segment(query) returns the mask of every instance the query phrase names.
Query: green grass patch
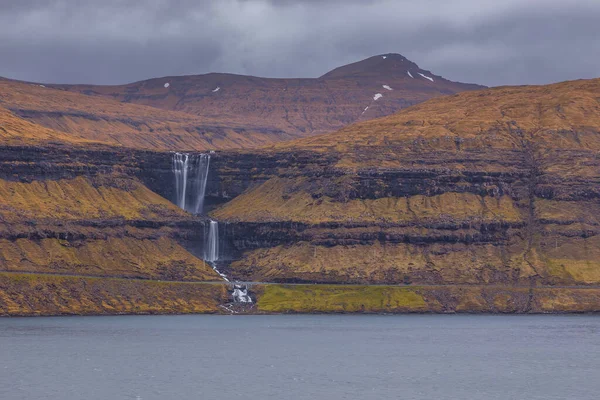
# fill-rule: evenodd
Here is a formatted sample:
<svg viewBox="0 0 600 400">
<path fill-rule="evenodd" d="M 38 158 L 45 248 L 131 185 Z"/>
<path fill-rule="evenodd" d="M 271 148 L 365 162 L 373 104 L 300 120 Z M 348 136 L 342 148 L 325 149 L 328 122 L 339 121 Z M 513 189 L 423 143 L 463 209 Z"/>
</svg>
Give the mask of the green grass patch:
<svg viewBox="0 0 600 400">
<path fill-rule="evenodd" d="M 341 285 L 266 285 L 262 294 L 258 299 L 257 307 L 260 311 L 271 312 L 292 312 L 305 313 L 324 312 L 424 312 L 429 310 L 426 302 L 416 287 Z"/>
</svg>

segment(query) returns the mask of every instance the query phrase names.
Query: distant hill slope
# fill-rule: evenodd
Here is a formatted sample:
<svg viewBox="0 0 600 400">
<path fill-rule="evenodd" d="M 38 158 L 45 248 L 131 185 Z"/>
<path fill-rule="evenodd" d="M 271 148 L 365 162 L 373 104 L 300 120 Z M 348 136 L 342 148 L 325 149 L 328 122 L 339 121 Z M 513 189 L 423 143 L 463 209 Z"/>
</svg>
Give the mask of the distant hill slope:
<svg viewBox="0 0 600 400">
<path fill-rule="evenodd" d="M 442 98 L 433 99 L 390 116 L 351 125 L 333 133 L 312 138 L 305 138 L 277 146 L 282 149 L 300 149 L 327 150 L 334 149 L 363 166 L 375 165 L 387 158 L 402 163 L 401 153 L 408 151 L 452 151 L 465 152 L 476 150 L 488 151 L 493 148 L 521 149 L 524 140 L 535 144 L 536 148 L 575 149 L 600 152 L 600 79 L 590 79 L 564 82 L 541 86 L 498 87 L 474 92 L 466 92 Z M 379 152 L 372 152 L 363 157 L 355 150 L 362 147 L 378 148 Z"/>
<path fill-rule="evenodd" d="M 236 148 L 251 148 L 293 138 L 280 131 L 269 131 L 237 118 L 224 120 L 187 114 L 182 112 L 162 110 L 147 106 L 121 103 L 112 99 L 89 96 L 36 84 L 0 79 L 0 138 L 3 144 L 31 144 L 35 142 L 46 143 L 50 139 L 56 142 L 75 144 L 92 142 L 132 148 L 158 150 L 206 150 Z"/>
<path fill-rule="evenodd" d="M 261 132 L 281 132 L 280 140 L 286 140 L 288 136 L 297 137 L 309 136 L 334 131 L 352 123 L 392 114 L 399 110 L 431 98 L 469 90 L 481 89 L 483 86 L 453 82 L 425 70 L 397 53 L 376 56 L 335 69 L 319 78 L 311 79 L 274 79 L 215 73 L 203 75 L 164 77 L 118 86 L 72 85 L 54 85 L 52 87 L 93 96 L 108 97 L 122 102 L 139 104 L 166 110 L 178 111 L 211 119 L 216 124 L 227 125 L 234 121 L 253 127 Z"/>
</svg>

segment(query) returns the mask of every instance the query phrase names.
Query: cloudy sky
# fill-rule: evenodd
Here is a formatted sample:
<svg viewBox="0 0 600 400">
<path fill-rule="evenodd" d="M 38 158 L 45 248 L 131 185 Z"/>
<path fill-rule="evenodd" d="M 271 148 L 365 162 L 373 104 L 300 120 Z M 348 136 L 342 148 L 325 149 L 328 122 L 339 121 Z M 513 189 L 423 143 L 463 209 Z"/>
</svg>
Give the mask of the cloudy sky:
<svg viewBox="0 0 600 400">
<path fill-rule="evenodd" d="M 159 76 L 224 72 L 273 77 L 317 77 L 335 67 L 382 53 L 400 53 L 426 69 L 452 80 L 490 85 L 547 83 L 570 79 L 600 77 L 600 0 L 230 0 L 1 0 L 0 5 L 0 76 L 23 80 L 64 83 L 124 83 Z"/>
</svg>

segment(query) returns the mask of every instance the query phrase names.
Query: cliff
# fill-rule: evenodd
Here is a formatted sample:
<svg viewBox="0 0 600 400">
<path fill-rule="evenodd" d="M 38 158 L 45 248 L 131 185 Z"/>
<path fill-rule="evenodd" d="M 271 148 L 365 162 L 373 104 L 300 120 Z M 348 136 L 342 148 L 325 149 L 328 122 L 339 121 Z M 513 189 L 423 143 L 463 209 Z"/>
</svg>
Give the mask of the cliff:
<svg viewBox="0 0 600 400">
<path fill-rule="evenodd" d="M 231 302 L 230 288 L 202 257 L 207 217 L 219 221 L 220 270 L 232 279 L 281 284 L 251 286 L 251 294 L 257 302 L 236 312 L 579 312 L 600 311 L 600 223 L 596 216 L 600 208 L 600 79 L 539 86 L 494 88 L 433 99 L 389 116 L 355 124 L 333 133 L 290 141 L 259 149 L 225 150 L 210 154 L 204 215 L 196 216 L 177 208 L 170 147 L 193 139 L 187 129 L 178 130 L 185 119 L 200 117 L 61 90 L 5 81 L 0 110 L 0 309 L 2 314 L 25 315 L 78 313 L 235 312 L 222 307 Z M 89 112 L 90 126 L 62 116 L 74 110 Z M 364 69 L 352 67 L 333 72 L 329 79 L 361 74 Z M 157 128 L 175 114 L 183 119 L 166 123 L 178 140 Z M 132 129 L 134 117 L 149 124 L 149 128 Z M 61 116 L 42 117 L 52 106 L 60 110 Z M 126 114 L 126 128 L 112 118 Z"/>
</svg>

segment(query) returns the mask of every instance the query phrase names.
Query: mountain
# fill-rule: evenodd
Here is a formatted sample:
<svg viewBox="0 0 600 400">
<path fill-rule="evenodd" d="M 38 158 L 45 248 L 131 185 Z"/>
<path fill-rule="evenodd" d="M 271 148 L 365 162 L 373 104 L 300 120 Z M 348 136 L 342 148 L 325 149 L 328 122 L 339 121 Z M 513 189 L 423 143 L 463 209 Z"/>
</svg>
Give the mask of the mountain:
<svg viewBox="0 0 600 400">
<path fill-rule="evenodd" d="M 500 87 L 436 97 L 387 116 L 356 122 L 334 132 L 308 137 L 290 132 L 282 143 L 283 131 L 265 130 L 266 117 L 257 122 L 193 115 L 187 112 L 121 102 L 116 99 L 0 79 L 0 315 L 208 312 L 600 312 L 600 108 L 600 78 L 540 86 Z M 388 55 L 340 68 L 319 79 L 328 84 L 369 81 L 372 70 L 378 75 L 407 68 L 409 61 Z M 194 216 L 175 205 L 184 170 L 192 196 L 205 188 L 204 211 Z M 231 297 L 237 289 L 222 279 L 223 273 L 233 280 L 260 282 L 248 287 L 253 304 L 240 304 Z M 400 78 L 427 86 L 443 80 L 420 70 L 428 78 Z M 175 155 L 171 149 L 216 149 L 199 155 Z M 266 147 L 257 148 L 252 134 L 259 135 Z M 220 257 L 204 256 L 207 245 Z"/>
<path fill-rule="evenodd" d="M 116 86 L 76 85 L 50 85 L 58 89 L 114 99 L 121 102 L 138 104 L 171 111 L 177 111 L 217 121 L 223 126 L 235 121 L 253 131 L 266 132 L 279 132 L 283 141 L 290 137 L 303 137 L 334 131 L 353 122 L 384 116 L 431 98 L 484 87 L 479 85 L 452 82 L 423 69 L 399 54 L 387 54 L 371 57 L 362 61 L 338 68 L 316 79 L 272 79 L 238 75 L 214 73 L 203 75 L 164 77 Z"/>
</svg>

